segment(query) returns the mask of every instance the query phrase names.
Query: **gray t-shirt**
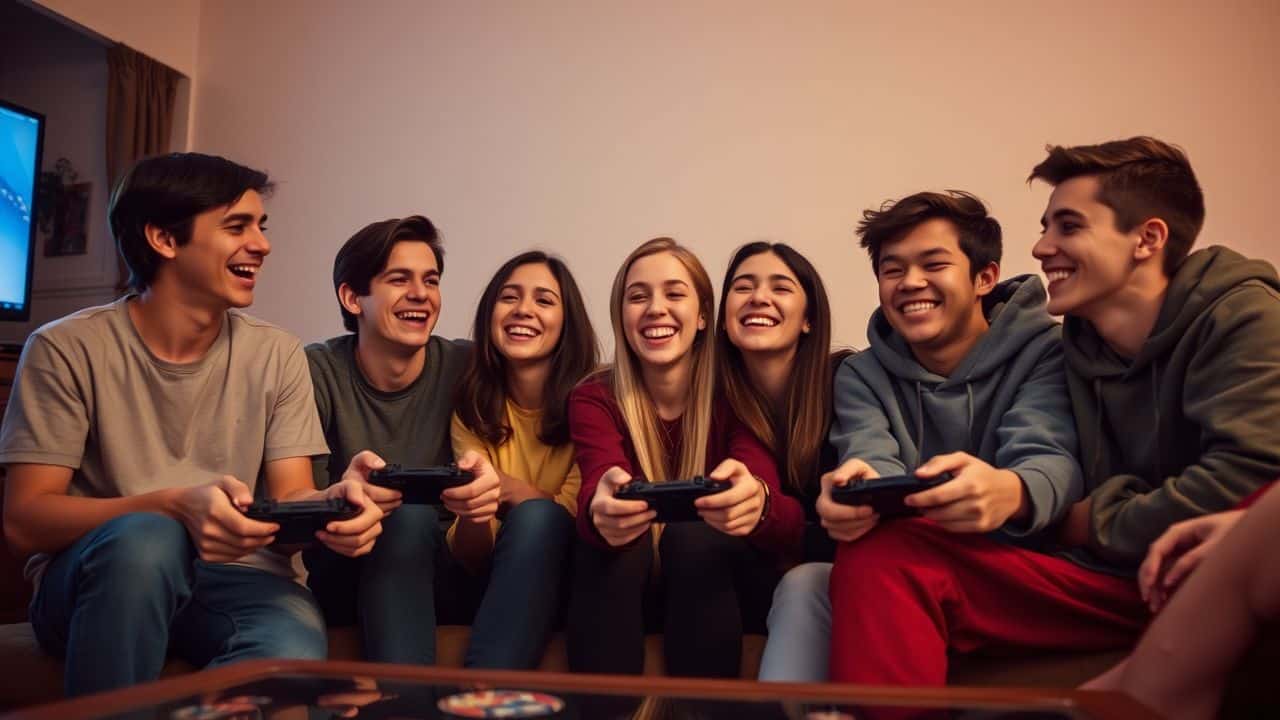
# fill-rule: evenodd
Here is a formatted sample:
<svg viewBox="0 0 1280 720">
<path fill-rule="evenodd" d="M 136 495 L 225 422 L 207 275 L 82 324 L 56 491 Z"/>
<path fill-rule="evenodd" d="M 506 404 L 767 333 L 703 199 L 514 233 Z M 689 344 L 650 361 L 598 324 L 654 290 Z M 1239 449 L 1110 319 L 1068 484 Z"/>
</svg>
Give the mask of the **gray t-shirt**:
<svg viewBox="0 0 1280 720">
<path fill-rule="evenodd" d="M 355 358 L 356 335 L 348 334 L 308 345 L 306 351 L 324 436 L 332 452 L 329 458 L 313 458 L 314 480 L 320 489 L 340 479 L 352 456 L 365 449 L 371 449 L 387 462 L 413 467 L 447 464 L 453 460 L 450 438 L 450 421 L 453 410 L 453 395 L 470 356 L 470 344 L 463 341 L 451 341 L 435 336 L 429 338 L 424 369 L 415 381 L 399 391 L 385 392 L 373 387 L 360 371 Z"/>
<path fill-rule="evenodd" d="M 28 339 L 19 363 L 13 393 L 0 430 L 0 464 L 30 463 L 65 466 L 74 470 L 68 494 L 91 497 L 133 496 L 166 488 L 199 486 L 227 473 L 255 490 L 264 463 L 283 458 L 322 455 L 328 451 L 317 417 L 302 344 L 287 331 L 234 310 L 228 311 L 217 339 L 202 358 L 189 364 L 168 363 L 151 354 L 128 317 L 128 296 L 107 305 L 88 308 L 38 328 Z M 294 575 L 288 559 L 267 551 L 260 551 L 238 562 L 286 576 Z M 28 565 L 27 576 L 36 579 L 50 557 L 37 554 Z"/>
</svg>

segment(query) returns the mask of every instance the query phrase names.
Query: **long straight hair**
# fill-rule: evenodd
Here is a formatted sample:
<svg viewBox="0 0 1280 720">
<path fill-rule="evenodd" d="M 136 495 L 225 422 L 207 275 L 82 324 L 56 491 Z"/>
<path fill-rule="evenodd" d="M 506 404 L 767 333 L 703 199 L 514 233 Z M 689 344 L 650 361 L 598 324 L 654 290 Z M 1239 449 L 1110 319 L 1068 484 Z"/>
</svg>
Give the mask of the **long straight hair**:
<svg viewBox="0 0 1280 720">
<path fill-rule="evenodd" d="M 724 277 L 716 329 L 718 377 L 725 396 L 735 413 L 773 453 L 781 468 L 786 484 L 800 492 L 818 476 L 821 452 L 826 439 L 832 413 L 832 365 L 849 353 L 831 354 L 831 312 L 825 286 L 813 265 L 801 254 L 786 244 L 759 241 L 743 245 L 734 253 Z M 736 270 L 748 257 L 772 252 L 795 274 L 806 295 L 805 317 L 811 330 L 800 335 L 783 407 L 772 408 L 769 401 L 748 377 L 742 351 L 730 341 L 727 331 L 726 304 Z"/>
<path fill-rule="evenodd" d="M 640 471 L 646 479 L 656 482 L 702 475 L 706 470 L 706 448 L 710 430 L 714 392 L 715 346 L 705 330 L 698 333 L 690 350 L 692 361 L 688 405 L 682 417 L 680 456 L 674 463 L 668 458 L 656 406 L 643 380 L 639 357 L 628 342 L 623 325 L 623 306 L 628 271 L 638 259 L 667 252 L 683 265 L 692 279 L 700 313 L 709 321 L 714 312 L 713 286 L 705 269 L 693 253 L 670 238 L 661 237 L 647 241 L 629 255 L 620 268 L 613 283 L 610 302 L 611 317 L 615 340 L 615 359 L 611 379 L 611 388 L 634 446 Z"/>
<path fill-rule="evenodd" d="M 458 386 L 455 405 L 461 422 L 476 435 L 495 446 L 500 445 L 510 438 L 512 430 L 506 420 L 505 404 L 508 398 L 508 363 L 493 341 L 491 331 L 493 314 L 501 291 L 517 268 L 530 264 L 544 264 L 559 283 L 564 318 L 560 336 L 550 358 L 551 369 L 545 386 L 539 440 L 546 445 L 559 446 L 570 441 L 567 410 L 569 394 L 582 378 L 595 370 L 599 364 L 599 346 L 579 289 L 566 264 L 559 258 L 540 251 L 530 251 L 518 255 L 505 263 L 495 274 L 484 291 L 476 309 L 472 333 L 474 343 L 471 361 Z"/>
</svg>

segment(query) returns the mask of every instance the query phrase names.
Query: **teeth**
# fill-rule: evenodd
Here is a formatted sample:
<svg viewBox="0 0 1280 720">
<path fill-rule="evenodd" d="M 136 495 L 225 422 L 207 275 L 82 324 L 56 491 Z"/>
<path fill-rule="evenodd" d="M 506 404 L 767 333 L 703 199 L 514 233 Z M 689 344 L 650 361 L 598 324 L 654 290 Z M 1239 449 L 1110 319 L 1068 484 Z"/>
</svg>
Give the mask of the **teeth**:
<svg viewBox="0 0 1280 720">
<path fill-rule="evenodd" d="M 427 320 L 427 313 L 415 311 L 403 311 L 395 314 L 397 318 L 410 320 Z"/>
<path fill-rule="evenodd" d="M 671 327 L 654 327 L 652 328 L 647 328 L 641 332 L 645 338 L 652 339 L 659 339 L 673 336 L 677 331 Z"/>
<path fill-rule="evenodd" d="M 520 326 L 511 326 L 507 328 L 508 334 L 529 337 L 533 337 L 538 334 L 531 328 Z"/>
<path fill-rule="evenodd" d="M 750 316 L 743 321 L 743 325 L 750 326 L 754 326 L 773 327 L 779 323 L 771 318 L 759 316 Z"/>
<path fill-rule="evenodd" d="M 259 270 L 258 266 L 241 264 L 239 265 L 233 265 L 229 267 L 233 272 L 254 275 Z"/>
<path fill-rule="evenodd" d="M 1046 272 L 1046 277 L 1050 283 L 1060 280 L 1067 279 L 1073 272 L 1069 270 L 1052 270 Z"/>
<path fill-rule="evenodd" d="M 901 310 L 904 314 L 908 314 L 930 310 L 938 306 L 939 303 L 932 301 L 918 301 L 905 304 Z"/>
</svg>

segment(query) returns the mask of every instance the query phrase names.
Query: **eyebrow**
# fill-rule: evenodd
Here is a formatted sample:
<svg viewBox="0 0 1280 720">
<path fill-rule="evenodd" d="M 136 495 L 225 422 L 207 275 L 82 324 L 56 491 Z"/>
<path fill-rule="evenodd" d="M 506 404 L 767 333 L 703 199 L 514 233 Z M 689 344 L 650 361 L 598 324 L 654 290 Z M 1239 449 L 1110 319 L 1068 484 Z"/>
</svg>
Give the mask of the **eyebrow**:
<svg viewBox="0 0 1280 720">
<path fill-rule="evenodd" d="M 774 281 L 786 281 L 794 284 L 798 284 L 797 280 L 791 276 L 779 273 L 775 273 L 768 276 L 767 280 Z M 744 279 L 753 281 L 758 281 L 758 275 L 747 273 L 743 273 L 734 277 L 730 284 L 732 284 Z"/>
<path fill-rule="evenodd" d="M 414 273 L 412 269 L 403 267 L 392 267 L 383 271 L 382 275 L 400 274 L 404 274 L 412 276 Z M 438 269 L 431 269 L 425 273 L 425 275 L 439 277 L 440 273 Z"/>
<path fill-rule="evenodd" d="M 550 288 L 541 286 L 535 286 L 533 289 L 534 292 L 545 292 L 559 299 L 559 295 L 556 291 Z M 510 289 L 518 290 L 522 290 L 523 286 L 517 283 L 508 283 L 501 287 L 500 292 Z"/>
<path fill-rule="evenodd" d="M 1087 218 L 1080 212 L 1069 208 L 1061 208 L 1053 212 L 1051 216 L 1046 215 L 1042 215 L 1040 222 L 1042 228 L 1047 227 L 1049 219 L 1058 220 L 1067 217 L 1083 221 Z"/>
<path fill-rule="evenodd" d="M 663 287 L 670 287 L 678 285 L 689 287 L 688 283 L 682 280 L 676 279 L 672 279 L 661 282 Z M 634 282 L 627 286 L 626 291 L 627 292 L 637 288 L 647 289 L 651 286 L 647 283 L 641 282 Z"/>
<path fill-rule="evenodd" d="M 921 259 L 926 259 L 942 255 L 951 256 L 951 250 L 943 247 L 935 247 L 918 254 L 917 257 Z M 894 254 L 885 254 L 880 259 L 880 263 L 891 262 L 907 262 L 906 258 L 902 256 Z"/>
<path fill-rule="evenodd" d="M 250 213 L 237 213 L 230 215 L 224 216 L 221 221 L 221 225 L 225 226 L 244 223 L 253 223 L 256 217 Z M 259 225 L 264 224 L 267 220 L 267 215 L 263 214 L 261 217 L 256 219 Z"/>
</svg>

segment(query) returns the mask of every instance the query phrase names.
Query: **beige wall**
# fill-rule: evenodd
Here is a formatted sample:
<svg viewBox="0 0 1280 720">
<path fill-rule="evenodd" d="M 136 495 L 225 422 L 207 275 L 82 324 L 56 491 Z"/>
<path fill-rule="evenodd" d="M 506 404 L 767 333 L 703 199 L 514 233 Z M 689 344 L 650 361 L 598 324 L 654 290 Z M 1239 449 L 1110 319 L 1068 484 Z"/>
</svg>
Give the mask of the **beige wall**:
<svg viewBox="0 0 1280 720">
<path fill-rule="evenodd" d="M 109 39 L 123 43 L 177 70 L 189 78 L 196 73 L 196 46 L 201 0 L 26 0 L 43 6 L 64 17 Z"/>
<path fill-rule="evenodd" d="M 620 260 L 638 241 L 672 233 L 699 252 L 717 283 L 732 247 L 760 236 L 790 242 L 818 263 L 833 297 L 837 340 L 863 346 L 866 318 L 877 304 L 868 263 L 850 238 L 861 209 L 919 189 L 965 188 L 987 199 L 1006 229 L 1005 275 L 1036 269 L 1029 254 L 1048 189 L 1022 182 L 1047 141 L 1079 144 L 1149 132 L 1185 146 L 1206 189 L 1210 214 L 1201 243 L 1225 243 L 1277 263 L 1280 253 L 1271 235 L 1280 120 L 1280 12 L 1272 0 L 1220 3 L 1211 12 L 1199 2 L 1036 2 L 924 3 L 759 1 L 616 3 L 569 0 L 530 3 L 221 1 L 201 5 L 194 146 L 266 168 L 281 182 L 271 209 L 274 247 L 254 311 L 312 340 L 340 331 L 329 280 L 333 252 L 352 231 L 370 220 L 416 212 L 430 215 L 447 234 L 446 306 L 440 328 L 447 335 L 465 334 L 478 292 L 501 260 L 530 245 L 555 250 L 568 258 L 607 337 L 607 287 Z"/>
</svg>

